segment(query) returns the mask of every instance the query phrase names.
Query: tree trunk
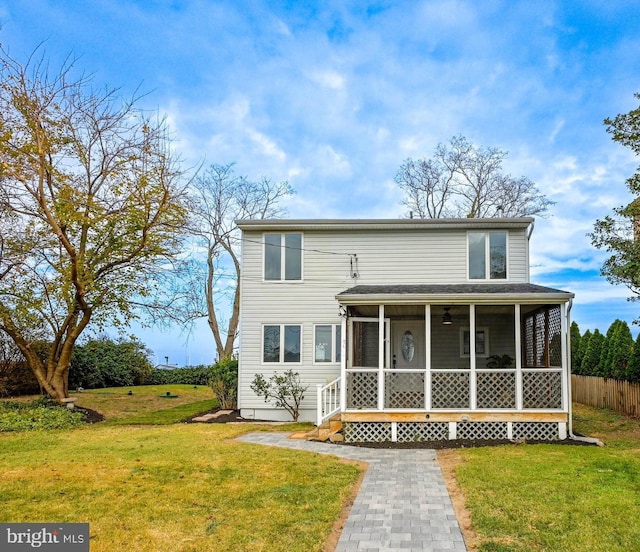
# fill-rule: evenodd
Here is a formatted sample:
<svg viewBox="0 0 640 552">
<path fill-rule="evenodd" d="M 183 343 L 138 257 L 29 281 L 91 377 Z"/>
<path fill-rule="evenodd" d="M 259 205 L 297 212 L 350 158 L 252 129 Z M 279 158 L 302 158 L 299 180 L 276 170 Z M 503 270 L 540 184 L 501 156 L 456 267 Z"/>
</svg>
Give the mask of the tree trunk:
<svg viewBox="0 0 640 552">
<path fill-rule="evenodd" d="M 60 373 L 57 369 L 50 383 L 56 395 L 51 397 L 62 404 L 61 400 L 68 397 L 68 393 L 66 389 L 65 380 L 65 375 L 68 374 L 68 369 L 64 372 Z"/>
</svg>

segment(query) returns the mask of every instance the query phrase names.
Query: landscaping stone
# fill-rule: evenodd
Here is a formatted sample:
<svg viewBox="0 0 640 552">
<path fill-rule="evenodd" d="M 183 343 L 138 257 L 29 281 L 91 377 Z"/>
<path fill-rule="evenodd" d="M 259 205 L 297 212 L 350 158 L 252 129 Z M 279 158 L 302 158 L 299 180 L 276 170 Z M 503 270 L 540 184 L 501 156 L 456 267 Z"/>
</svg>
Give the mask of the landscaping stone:
<svg viewBox="0 0 640 552">
<path fill-rule="evenodd" d="M 232 410 L 218 410 L 218 411 L 193 418 L 192 421 L 195 422 L 207 422 L 213 419 L 228 415 L 232 413 Z"/>
</svg>

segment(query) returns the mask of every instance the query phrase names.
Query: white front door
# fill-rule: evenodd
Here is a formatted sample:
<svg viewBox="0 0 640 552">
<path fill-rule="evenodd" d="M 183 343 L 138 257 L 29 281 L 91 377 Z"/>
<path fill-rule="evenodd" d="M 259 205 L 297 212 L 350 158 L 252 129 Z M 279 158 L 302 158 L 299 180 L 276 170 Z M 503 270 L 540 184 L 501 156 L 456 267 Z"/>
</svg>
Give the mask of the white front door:
<svg viewBox="0 0 640 552">
<path fill-rule="evenodd" d="M 425 351 L 425 322 L 417 320 L 415 321 L 396 321 L 392 322 L 392 348 L 393 352 L 392 363 L 393 368 L 400 369 L 412 369 L 421 370 L 425 369 L 426 364 Z"/>
</svg>

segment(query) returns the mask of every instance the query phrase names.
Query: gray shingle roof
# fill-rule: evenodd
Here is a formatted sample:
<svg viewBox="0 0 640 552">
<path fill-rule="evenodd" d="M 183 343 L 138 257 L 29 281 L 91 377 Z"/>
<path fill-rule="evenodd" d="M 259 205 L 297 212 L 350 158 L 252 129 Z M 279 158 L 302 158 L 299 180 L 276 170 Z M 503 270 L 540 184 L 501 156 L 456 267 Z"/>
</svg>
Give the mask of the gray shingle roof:
<svg viewBox="0 0 640 552">
<path fill-rule="evenodd" d="M 448 295 L 452 294 L 469 295 L 498 294 L 507 294 L 511 295 L 522 294 L 528 295 L 533 294 L 565 294 L 568 298 L 574 296 L 570 292 L 528 283 L 486 283 L 480 284 L 470 283 L 468 284 L 429 284 L 407 285 L 358 285 L 342 292 L 337 296 L 368 295 Z"/>
</svg>

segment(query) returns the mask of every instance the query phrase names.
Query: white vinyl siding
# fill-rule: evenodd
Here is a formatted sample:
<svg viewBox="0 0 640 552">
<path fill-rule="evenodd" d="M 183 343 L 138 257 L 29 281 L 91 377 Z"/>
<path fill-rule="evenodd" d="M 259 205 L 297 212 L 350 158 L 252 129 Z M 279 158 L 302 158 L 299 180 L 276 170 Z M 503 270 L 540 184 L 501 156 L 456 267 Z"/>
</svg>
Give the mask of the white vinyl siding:
<svg viewBox="0 0 640 552">
<path fill-rule="evenodd" d="M 302 383 L 309 386 L 302 404 L 303 419 L 315 419 L 316 384 L 325 384 L 340 375 L 340 362 L 315 362 L 315 325 L 339 325 L 340 319 L 336 295 L 356 285 L 437 284 L 468 284 L 467 230 L 463 228 L 430 230 L 418 229 L 352 229 L 346 230 L 304 229 L 301 280 L 264 281 L 264 234 L 285 235 L 295 232 L 279 232 L 275 227 L 272 232 L 244 230 L 242 254 L 239 406 L 243 409 L 269 409 L 262 398 L 251 391 L 250 383 L 258 372 L 267 378 L 290 367 L 301 374 Z M 298 325 L 301 329 L 301 364 L 263 363 L 263 325 Z M 509 229 L 508 240 L 508 283 L 528 282 L 526 229 Z M 452 343 L 459 361 L 459 341 L 456 336 Z M 359 278 L 352 278 L 352 266 L 359 274 Z"/>
</svg>

